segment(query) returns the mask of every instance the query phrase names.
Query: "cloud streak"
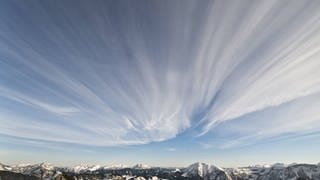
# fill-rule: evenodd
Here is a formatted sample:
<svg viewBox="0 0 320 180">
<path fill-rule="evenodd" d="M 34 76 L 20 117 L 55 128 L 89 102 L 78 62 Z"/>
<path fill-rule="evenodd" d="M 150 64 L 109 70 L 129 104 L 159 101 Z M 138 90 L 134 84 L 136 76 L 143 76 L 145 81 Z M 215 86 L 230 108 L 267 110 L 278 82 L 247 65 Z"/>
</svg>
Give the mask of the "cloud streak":
<svg viewBox="0 0 320 180">
<path fill-rule="evenodd" d="M 316 1 L 300 1 L 200 1 L 163 1 L 159 2 L 141 1 L 104 2 L 96 1 L 81 1 L 76 5 L 71 2 L 58 1 L 52 2 L 33 2 L 3 1 L 0 7 L 0 50 L 1 54 L 0 67 L 1 132 L 7 135 L 41 140 L 101 146 L 112 146 L 149 143 L 173 138 L 182 133 L 196 134 L 199 139 L 215 135 L 226 139 L 222 146 L 227 147 L 244 143 L 246 140 L 255 141 L 288 133 L 308 131 L 310 125 L 319 122 L 319 114 L 314 104 L 320 99 L 317 95 L 320 91 L 320 3 Z M 231 138 L 235 130 L 240 138 L 234 144 Z M 252 134 L 261 132 L 260 138 L 251 139 Z M 319 127 L 313 127 L 311 131 L 320 131 Z M 240 127 L 250 126 L 250 131 Z M 53 127 L 60 132 L 52 132 Z M 259 131 L 263 124 L 264 130 Z"/>
</svg>

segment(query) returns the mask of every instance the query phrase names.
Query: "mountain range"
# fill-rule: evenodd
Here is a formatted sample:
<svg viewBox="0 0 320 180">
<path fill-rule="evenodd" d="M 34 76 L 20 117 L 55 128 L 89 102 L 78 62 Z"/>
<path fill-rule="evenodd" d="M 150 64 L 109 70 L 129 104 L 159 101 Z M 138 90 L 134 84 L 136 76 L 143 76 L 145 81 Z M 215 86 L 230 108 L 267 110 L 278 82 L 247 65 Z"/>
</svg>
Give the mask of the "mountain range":
<svg viewBox="0 0 320 180">
<path fill-rule="evenodd" d="M 80 165 L 73 167 L 57 167 L 47 163 L 32 164 L 6 165 L 0 163 L 0 180 L 35 180 L 39 179 L 48 180 L 66 180 L 95 179 L 100 180 L 104 179 L 135 180 L 141 180 L 174 179 L 181 180 L 185 179 L 190 180 L 266 180 L 320 180 L 320 164 L 293 164 L 287 165 L 279 163 L 271 165 L 258 165 L 234 168 L 221 168 L 217 166 L 198 162 L 184 168 L 174 168 L 152 167 L 147 165 L 139 164 L 131 167 L 124 165 L 101 166 L 99 165 Z"/>
</svg>

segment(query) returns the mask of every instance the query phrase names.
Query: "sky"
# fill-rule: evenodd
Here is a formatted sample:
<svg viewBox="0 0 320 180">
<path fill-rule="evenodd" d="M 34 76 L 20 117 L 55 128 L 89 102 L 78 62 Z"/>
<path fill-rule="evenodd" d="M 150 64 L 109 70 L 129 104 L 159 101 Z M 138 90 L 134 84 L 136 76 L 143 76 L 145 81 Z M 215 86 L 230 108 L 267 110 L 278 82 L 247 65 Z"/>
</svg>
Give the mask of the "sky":
<svg viewBox="0 0 320 180">
<path fill-rule="evenodd" d="M 188 0 L 163 0 L 159 1 L 137 0 L 104 1 L 100 0 L 40 1 L 1 0 L 0 5 L 0 161 L 7 164 L 49 162 L 57 165 L 68 166 L 84 163 L 105 165 L 112 164 L 123 164 L 132 165 L 140 163 L 156 166 L 184 166 L 200 161 L 226 167 L 260 164 L 301 162 L 306 163 L 318 163 L 320 147 L 320 0 L 264 0 L 260 1 L 244 0 Z"/>
</svg>

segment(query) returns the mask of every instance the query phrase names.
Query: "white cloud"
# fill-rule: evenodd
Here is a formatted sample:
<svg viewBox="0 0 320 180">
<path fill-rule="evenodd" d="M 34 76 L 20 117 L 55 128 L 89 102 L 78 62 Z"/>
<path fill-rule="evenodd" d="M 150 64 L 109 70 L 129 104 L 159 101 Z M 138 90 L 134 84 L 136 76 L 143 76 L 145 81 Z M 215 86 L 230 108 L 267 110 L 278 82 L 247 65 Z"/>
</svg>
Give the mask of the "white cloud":
<svg viewBox="0 0 320 180">
<path fill-rule="evenodd" d="M 161 141 L 176 137 L 180 132 L 200 130 L 197 134 L 206 135 L 216 131 L 220 124 L 230 121 L 235 121 L 244 116 L 271 108 L 285 106 L 289 102 L 295 104 L 297 100 L 320 92 L 320 35 L 319 30 L 320 4 L 315 1 L 241 1 L 216 1 L 212 3 L 195 3 L 191 1 L 183 4 L 171 4 L 169 9 L 163 9 L 167 6 L 155 6 L 149 11 L 138 12 L 135 5 L 124 7 L 123 14 L 100 16 L 99 12 L 110 12 L 93 9 L 97 5 L 85 6 L 84 10 L 90 12 L 85 19 L 79 18 L 73 10 L 67 10 L 60 16 L 52 15 L 56 20 L 48 19 L 39 6 L 23 7 L 36 14 L 29 19 L 30 23 L 25 24 L 27 16 L 19 15 L 13 21 L 12 16 L 0 14 L 4 18 L 0 25 L 0 51 L 3 56 L 1 67 L 0 96 L 7 99 L 1 108 L 0 130 L 3 134 L 42 140 L 106 146 L 148 143 L 154 141 Z M 304 128 L 318 121 L 318 112 L 309 106 L 317 97 L 300 108 L 307 115 L 295 120 L 284 112 L 290 112 L 294 117 L 296 112 L 283 109 L 283 113 L 274 123 L 267 126 L 261 138 L 266 138 L 288 132 L 298 131 L 296 124 Z M 24 110 L 11 108 L 11 103 L 24 104 Z M 243 143 L 247 136 L 243 131 L 243 136 L 236 142 Z M 248 124 L 253 129 L 259 129 L 259 124 Z M 45 31 L 44 27 L 52 28 L 52 33 Z M 43 112 L 34 111 L 35 107 L 40 108 Z M 53 22 L 59 22 L 66 26 L 59 26 Z M 279 123 L 283 129 L 276 129 Z M 226 128 L 226 134 L 233 129 Z M 267 121 L 257 117 L 257 121 Z M 49 131 L 55 128 L 59 131 Z"/>
</svg>

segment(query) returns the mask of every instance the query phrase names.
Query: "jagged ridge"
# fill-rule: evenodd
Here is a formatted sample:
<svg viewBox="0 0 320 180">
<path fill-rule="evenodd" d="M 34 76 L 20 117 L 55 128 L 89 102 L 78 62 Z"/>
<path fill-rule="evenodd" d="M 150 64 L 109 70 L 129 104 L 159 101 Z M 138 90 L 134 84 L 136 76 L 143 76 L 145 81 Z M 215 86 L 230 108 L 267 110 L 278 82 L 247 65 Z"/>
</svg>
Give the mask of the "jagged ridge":
<svg viewBox="0 0 320 180">
<path fill-rule="evenodd" d="M 93 165 L 94 166 L 85 165 L 81 165 L 69 168 L 56 167 L 48 163 L 32 164 L 24 164 L 12 166 L 0 164 L 0 179 L 11 179 L 7 177 L 12 176 L 11 180 L 16 178 L 23 179 L 32 179 L 36 178 L 43 179 L 113 179 L 193 179 L 216 180 L 231 180 L 235 179 L 240 180 L 249 180 L 253 179 L 260 180 L 267 180 L 288 179 L 292 180 L 296 179 L 313 179 L 317 180 L 320 179 L 320 164 L 315 165 L 313 164 L 295 164 L 287 165 L 281 164 L 267 165 L 259 166 L 261 165 L 235 168 L 221 168 L 217 166 L 198 162 L 191 165 L 185 168 L 167 168 L 151 167 L 146 165 L 138 164 L 132 167 L 129 167 L 125 165 L 107 166 Z M 21 178 L 24 174 L 25 178 Z"/>
</svg>

